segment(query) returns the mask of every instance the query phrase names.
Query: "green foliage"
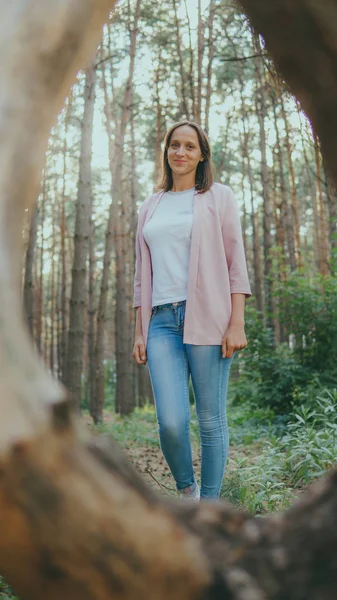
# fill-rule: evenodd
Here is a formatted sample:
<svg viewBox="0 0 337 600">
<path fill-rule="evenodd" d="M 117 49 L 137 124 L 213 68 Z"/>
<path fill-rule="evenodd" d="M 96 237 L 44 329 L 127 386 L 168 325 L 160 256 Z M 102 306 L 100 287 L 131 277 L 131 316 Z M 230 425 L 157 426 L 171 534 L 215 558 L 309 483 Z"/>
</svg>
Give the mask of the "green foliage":
<svg viewBox="0 0 337 600">
<path fill-rule="evenodd" d="M 235 390 L 234 402 L 250 401 L 260 407 L 270 407 L 278 414 L 290 414 L 293 405 L 300 405 L 305 397 L 306 402 L 313 402 L 319 390 L 323 387 L 334 387 L 337 377 L 337 279 L 333 277 L 325 277 L 317 276 L 311 280 L 298 273 L 290 274 L 287 282 L 273 282 L 274 292 L 278 299 L 278 316 L 284 341 L 276 346 L 272 331 L 265 327 L 261 316 L 250 304 L 247 308 L 246 328 L 249 344 L 247 349 L 238 355 L 239 379 Z"/>
<path fill-rule="evenodd" d="M 11 587 L 7 585 L 2 576 L 0 576 L 0 600 L 18 600 L 11 588 Z"/>
<path fill-rule="evenodd" d="M 232 436 L 232 429 L 236 430 L 240 422 L 247 422 L 252 430 L 250 453 L 235 456 L 223 482 L 222 495 L 236 506 L 247 508 L 252 514 L 269 512 L 286 508 L 300 492 L 300 490 L 314 479 L 324 474 L 337 463 L 337 390 L 323 390 L 311 407 L 303 405 L 295 410 L 287 424 L 280 427 L 271 423 L 264 430 L 259 428 L 260 420 L 257 416 L 256 409 L 249 404 L 242 406 L 234 406 L 230 411 L 230 423 L 234 424 L 230 429 L 232 440 L 237 441 L 237 434 Z"/>
<path fill-rule="evenodd" d="M 301 405 L 294 415 L 293 421 L 288 426 L 288 431 L 281 441 L 282 448 L 286 453 L 286 469 L 288 477 L 291 477 L 292 484 L 296 487 L 306 484 L 313 479 L 320 476 L 337 463 L 337 389 L 327 391 L 316 399 L 316 405 L 312 408 Z"/>
<path fill-rule="evenodd" d="M 320 382 L 327 386 L 335 383 L 337 375 L 337 277 L 324 277 L 317 275 L 311 280 L 301 274 L 293 274 L 288 277 L 287 282 L 275 287 L 275 293 L 279 297 L 280 319 L 287 331 L 293 333 L 295 341 L 294 356 L 299 363 L 318 375 Z"/>
<path fill-rule="evenodd" d="M 127 417 L 115 414 L 112 420 L 108 419 L 103 424 L 92 426 L 94 431 L 100 433 L 109 434 L 124 447 L 127 447 L 131 444 L 136 444 L 148 446 L 158 446 L 158 430 L 155 411 L 153 405 L 145 405 L 144 407 L 135 409 L 132 414 Z"/>
</svg>

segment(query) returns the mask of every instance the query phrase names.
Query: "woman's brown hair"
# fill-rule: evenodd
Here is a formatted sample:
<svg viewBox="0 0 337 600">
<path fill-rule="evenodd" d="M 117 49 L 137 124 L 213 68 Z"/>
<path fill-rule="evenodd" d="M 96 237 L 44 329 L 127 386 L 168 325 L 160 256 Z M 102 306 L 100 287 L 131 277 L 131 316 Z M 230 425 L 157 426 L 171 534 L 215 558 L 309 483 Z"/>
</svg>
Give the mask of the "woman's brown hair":
<svg viewBox="0 0 337 600">
<path fill-rule="evenodd" d="M 164 149 L 162 154 L 161 167 L 162 171 L 161 178 L 158 188 L 166 192 L 171 190 L 173 185 L 173 180 L 171 167 L 169 166 L 167 154 L 173 132 L 180 127 L 187 125 L 195 130 L 197 134 L 203 161 L 199 162 L 196 172 L 195 187 L 200 193 L 204 193 L 210 189 L 214 181 L 212 164 L 211 149 L 207 135 L 203 130 L 199 124 L 188 120 L 183 120 L 172 125 L 165 135 L 164 144 Z"/>
</svg>

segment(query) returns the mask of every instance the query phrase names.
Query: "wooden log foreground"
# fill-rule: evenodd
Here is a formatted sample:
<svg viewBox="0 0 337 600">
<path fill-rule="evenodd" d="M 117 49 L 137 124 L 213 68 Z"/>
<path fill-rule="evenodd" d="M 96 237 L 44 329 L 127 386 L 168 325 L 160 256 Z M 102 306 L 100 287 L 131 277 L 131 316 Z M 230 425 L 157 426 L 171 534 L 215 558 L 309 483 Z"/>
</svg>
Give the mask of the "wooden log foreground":
<svg viewBox="0 0 337 600">
<path fill-rule="evenodd" d="M 22 320 L 19 283 L 21 222 L 24 208 L 31 208 L 35 202 L 49 131 L 79 67 L 84 66 L 100 40 L 101 28 L 112 6 L 110 0 L 1 0 L 0 43 L 0 405 L 0 573 L 13 585 L 21 600 L 163 600 L 174 598 L 178 600 L 331 600 L 337 596 L 337 472 L 333 473 L 313 486 L 300 503 L 283 514 L 255 520 L 223 503 L 188 504 L 165 500 L 147 487 L 116 446 L 106 438 L 91 438 L 75 421 L 64 389 L 51 378 L 35 354 Z M 335 142 L 325 130 L 325 119 L 317 117 L 328 87 L 320 82 L 324 77 L 313 67 L 311 79 L 302 80 L 299 93 L 292 74 L 303 67 L 299 50 L 294 52 L 291 68 L 283 63 L 283 71 L 301 97 L 322 139 L 327 161 L 333 166 L 334 156 L 328 155 Z M 322 16 L 317 7 L 326 3 L 332 11 L 336 1 L 294 0 L 290 2 L 246 0 L 245 4 L 253 21 L 265 36 L 278 20 L 281 6 L 315 9 L 315 17 Z M 329 57 L 332 97 L 337 83 L 336 46 L 331 43 Z M 299 20 L 290 29 L 292 43 L 300 45 L 303 22 Z M 322 37 L 313 35 L 318 60 L 322 58 Z M 280 61 L 282 43 L 269 47 L 275 58 Z M 324 21 L 326 27 L 325 44 L 337 22 Z M 285 27 L 277 39 L 289 42 L 289 30 Z M 264 21 L 259 6 L 264 6 L 268 19 Z M 312 15 L 312 31 L 318 31 Z M 310 55 L 314 64 L 315 48 Z"/>
</svg>

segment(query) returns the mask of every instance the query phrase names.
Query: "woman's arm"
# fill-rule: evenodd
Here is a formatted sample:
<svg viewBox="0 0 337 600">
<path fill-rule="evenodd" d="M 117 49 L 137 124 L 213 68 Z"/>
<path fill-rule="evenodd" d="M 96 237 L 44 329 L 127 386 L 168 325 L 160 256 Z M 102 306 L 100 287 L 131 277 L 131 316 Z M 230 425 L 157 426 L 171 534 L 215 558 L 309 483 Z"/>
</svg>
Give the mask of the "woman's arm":
<svg viewBox="0 0 337 600">
<path fill-rule="evenodd" d="M 247 341 L 244 328 L 244 318 L 245 294 L 238 293 L 234 293 L 231 295 L 232 303 L 232 312 L 230 322 L 227 330 L 223 339 L 222 348 L 222 354 L 223 358 L 231 358 L 236 350 L 244 349 L 247 345 Z"/>
<path fill-rule="evenodd" d="M 145 365 L 147 359 L 142 329 L 141 316 L 141 307 L 136 307 L 136 316 L 135 337 L 135 341 L 133 351 L 133 356 L 138 364 Z"/>
</svg>

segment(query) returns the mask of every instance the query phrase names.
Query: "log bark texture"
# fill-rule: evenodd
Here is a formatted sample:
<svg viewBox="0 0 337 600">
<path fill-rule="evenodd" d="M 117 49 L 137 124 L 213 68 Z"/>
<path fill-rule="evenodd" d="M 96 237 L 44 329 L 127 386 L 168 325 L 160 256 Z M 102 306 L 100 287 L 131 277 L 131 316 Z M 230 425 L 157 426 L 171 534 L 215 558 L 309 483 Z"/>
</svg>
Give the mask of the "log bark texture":
<svg viewBox="0 0 337 600">
<path fill-rule="evenodd" d="M 337 575 L 337 475 L 335 471 L 315 485 L 298 504 L 284 514 L 255 520 L 225 504 L 169 502 L 148 489 L 114 444 L 105 438 L 92 438 L 73 421 L 71 405 L 63 390 L 46 371 L 33 350 L 27 330 L 24 326 L 20 300 L 20 239 L 23 208 L 32 206 L 36 196 L 49 132 L 77 70 L 90 58 L 99 40 L 102 24 L 108 17 L 111 0 L 18 0 L 14 3 L 1 0 L 0 39 L 0 267 L 0 571 L 14 586 L 21 600 L 132 600 L 184 600 L 331 600 L 336 597 Z M 252 12 L 258 6 L 263 6 L 282 49 L 293 45 L 292 61 L 288 65 L 290 79 L 296 64 L 295 41 L 301 48 L 301 29 L 308 27 L 304 6 L 311 15 L 311 58 L 322 59 L 323 23 L 326 44 L 337 20 L 327 20 L 319 8 L 325 3 L 332 18 L 336 2 L 287 2 L 246 0 Z M 325 115 L 316 116 L 323 100 L 317 89 L 316 62 L 305 57 L 315 81 L 305 79 L 300 91 L 315 118 L 318 134 L 325 121 Z M 325 157 L 333 166 L 335 155 L 333 141 L 323 127 Z M 283 6 L 293 13 L 293 21 L 282 22 Z M 331 87 L 330 100 L 334 93 L 334 74 L 330 69 Z M 295 7 L 305 20 L 298 22 Z M 337 117 L 331 114 L 330 132 Z M 335 53 L 331 43 L 331 60 Z"/>
<path fill-rule="evenodd" d="M 241 5 L 248 16 L 252 25 L 264 38 L 267 51 L 273 59 L 278 71 L 284 78 L 291 92 L 295 94 L 310 119 L 314 129 L 321 142 L 321 149 L 335 181 L 337 180 L 337 163 L 335 159 L 337 151 L 337 48 L 336 40 L 337 34 L 337 0 L 240 0 Z"/>
</svg>

